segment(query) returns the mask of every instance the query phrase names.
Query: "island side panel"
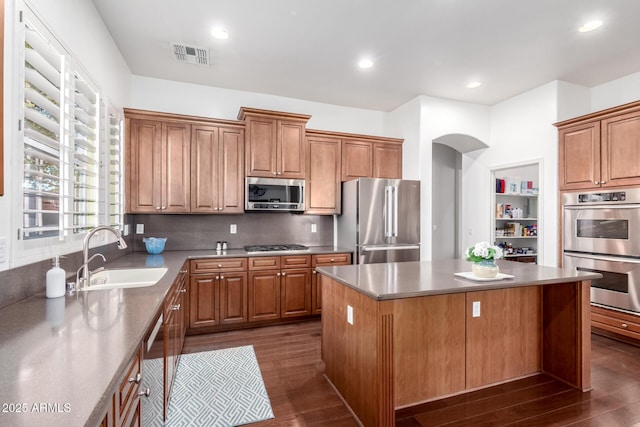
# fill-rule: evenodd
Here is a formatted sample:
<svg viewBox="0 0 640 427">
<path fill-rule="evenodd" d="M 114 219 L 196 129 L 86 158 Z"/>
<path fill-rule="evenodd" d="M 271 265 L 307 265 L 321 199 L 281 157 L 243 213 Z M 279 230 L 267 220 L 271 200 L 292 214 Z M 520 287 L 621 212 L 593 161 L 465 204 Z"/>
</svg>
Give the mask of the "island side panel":
<svg viewBox="0 0 640 427">
<path fill-rule="evenodd" d="M 590 310 L 590 280 L 568 283 L 543 286 L 543 347 L 544 351 L 542 365 L 543 371 L 585 392 L 591 389 L 591 375 L 590 371 L 591 357 Z"/>
<path fill-rule="evenodd" d="M 392 352 L 393 346 L 393 317 L 391 313 L 380 313 L 379 302 L 353 290 L 330 278 L 320 275 L 323 302 L 322 325 L 322 350 L 326 376 L 361 423 L 366 426 L 381 427 L 394 425 L 393 368 Z M 353 307 L 353 326 L 347 322 L 347 306 Z"/>
<path fill-rule="evenodd" d="M 394 321 L 394 344 L 395 398 L 396 409 L 421 403 L 442 396 L 465 390 L 465 293 L 452 294 L 400 299 L 382 303 L 393 305 Z"/>
<path fill-rule="evenodd" d="M 466 351 L 467 389 L 472 389 L 536 373 L 541 371 L 541 290 L 537 285 L 528 287 L 472 292 L 466 294 L 467 343 Z M 480 302 L 480 317 L 473 317 L 473 302 Z"/>
</svg>

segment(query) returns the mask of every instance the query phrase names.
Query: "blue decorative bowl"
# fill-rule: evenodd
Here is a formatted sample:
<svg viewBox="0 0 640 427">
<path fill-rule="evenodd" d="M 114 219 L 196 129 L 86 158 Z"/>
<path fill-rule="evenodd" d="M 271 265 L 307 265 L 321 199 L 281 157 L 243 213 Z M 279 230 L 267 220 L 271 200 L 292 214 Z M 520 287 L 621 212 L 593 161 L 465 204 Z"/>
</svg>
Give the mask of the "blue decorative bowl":
<svg viewBox="0 0 640 427">
<path fill-rule="evenodd" d="M 164 249 L 167 238 L 160 238 L 151 237 L 142 239 L 145 244 L 147 252 L 154 255 L 162 253 Z"/>
</svg>

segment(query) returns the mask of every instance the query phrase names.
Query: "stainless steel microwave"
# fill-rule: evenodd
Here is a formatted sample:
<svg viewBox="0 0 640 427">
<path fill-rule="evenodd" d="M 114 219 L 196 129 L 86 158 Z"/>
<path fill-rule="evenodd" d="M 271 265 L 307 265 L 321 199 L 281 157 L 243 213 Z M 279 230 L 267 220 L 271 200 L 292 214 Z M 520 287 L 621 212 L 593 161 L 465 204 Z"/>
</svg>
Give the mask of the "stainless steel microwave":
<svg viewBox="0 0 640 427">
<path fill-rule="evenodd" d="M 305 180 L 270 178 L 247 177 L 245 191 L 245 211 L 284 211 L 303 212 L 305 209 Z"/>
</svg>

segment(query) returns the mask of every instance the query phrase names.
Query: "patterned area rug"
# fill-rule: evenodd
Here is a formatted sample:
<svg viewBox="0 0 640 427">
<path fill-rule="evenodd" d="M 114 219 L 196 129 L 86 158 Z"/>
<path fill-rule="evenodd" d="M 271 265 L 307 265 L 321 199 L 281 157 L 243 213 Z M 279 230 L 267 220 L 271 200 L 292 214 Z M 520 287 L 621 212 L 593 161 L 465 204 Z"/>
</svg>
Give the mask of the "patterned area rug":
<svg viewBox="0 0 640 427">
<path fill-rule="evenodd" d="M 252 345 L 234 348 L 182 355 L 179 363 L 168 409 L 168 421 L 166 425 L 170 427 L 195 426 L 220 427 L 236 426 L 273 418 L 273 413 Z"/>
</svg>

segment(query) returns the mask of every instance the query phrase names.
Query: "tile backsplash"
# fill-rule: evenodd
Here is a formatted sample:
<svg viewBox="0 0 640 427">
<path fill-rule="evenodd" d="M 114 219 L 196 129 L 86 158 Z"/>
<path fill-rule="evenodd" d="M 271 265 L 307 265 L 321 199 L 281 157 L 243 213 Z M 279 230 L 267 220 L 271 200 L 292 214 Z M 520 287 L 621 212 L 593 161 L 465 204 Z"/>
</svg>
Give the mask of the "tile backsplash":
<svg viewBox="0 0 640 427">
<path fill-rule="evenodd" d="M 333 216 L 308 215 L 285 213 L 266 213 L 252 212 L 238 215 L 134 215 L 134 233 L 138 225 L 143 225 L 145 234 L 134 234 L 134 250 L 145 251 L 143 237 L 167 237 L 165 250 L 215 249 L 216 241 L 227 241 L 229 249 L 239 249 L 246 245 L 292 243 L 313 246 L 333 245 Z M 230 232 L 232 225 L 237 229 L 235 235 Z M 316 232 L 312 232 L 312 227 L 315 223 Z"/>
</svg>

